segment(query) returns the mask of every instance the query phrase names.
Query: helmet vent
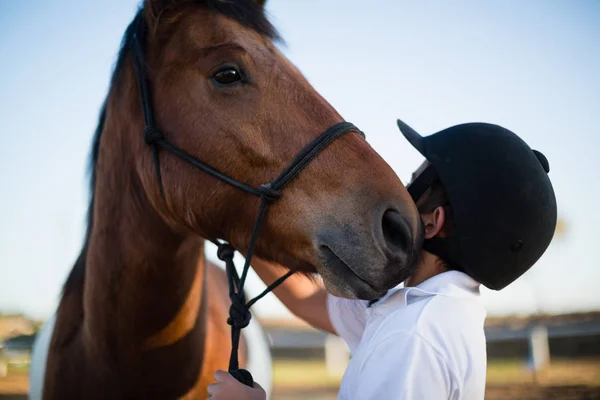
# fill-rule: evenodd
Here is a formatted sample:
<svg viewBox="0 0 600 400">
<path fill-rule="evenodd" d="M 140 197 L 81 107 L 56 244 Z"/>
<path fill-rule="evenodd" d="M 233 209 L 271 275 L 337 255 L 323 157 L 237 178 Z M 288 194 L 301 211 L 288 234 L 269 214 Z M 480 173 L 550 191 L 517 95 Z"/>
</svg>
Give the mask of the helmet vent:
<svg viewBox="0 0 600 400">
<path fill-rule="evenodd" d="M 522 249 L 524 244 L 523 241 L 519 240 L 517 241 L 511 245 L 511 250 L 514 252 L 518 252 Z"/>
</svg>

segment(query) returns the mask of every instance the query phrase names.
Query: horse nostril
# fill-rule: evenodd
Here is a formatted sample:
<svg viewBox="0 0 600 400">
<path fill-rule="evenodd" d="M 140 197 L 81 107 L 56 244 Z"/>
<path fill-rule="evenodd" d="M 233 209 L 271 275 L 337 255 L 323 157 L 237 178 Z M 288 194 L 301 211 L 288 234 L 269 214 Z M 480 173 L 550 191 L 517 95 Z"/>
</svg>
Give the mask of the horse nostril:
<svg viewBox="0 0 600 400">
<path fill-rule="evenodd" d="M 399 212 L 390 209 L 385 212 L 382 219 L 382 230 L 385 243 L 388 249 L 394 252 L 402 252 L 407 250 L 411 243 L 411 230 L 407 223 Z"/>
</svg>

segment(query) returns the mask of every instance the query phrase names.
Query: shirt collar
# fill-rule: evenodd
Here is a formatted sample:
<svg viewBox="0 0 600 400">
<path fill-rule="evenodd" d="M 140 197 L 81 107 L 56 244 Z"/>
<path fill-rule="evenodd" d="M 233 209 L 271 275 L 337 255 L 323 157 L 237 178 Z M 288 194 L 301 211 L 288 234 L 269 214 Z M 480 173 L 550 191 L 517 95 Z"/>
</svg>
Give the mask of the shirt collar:
<svg viewBox="0 0 600 400">
<path fill-rule="evenodd" d="M 454 270 L 450 270 L 434 276 L 424 281 L 417 286 L 408 288 L 408 293 L 415 291 L 420 291 L 435 294 L 442 294 L 454 297 L 472 296 L 473 295 L 479 296 L 479 291 L 480 283 L 476 281 L 468 275 L 462 272 Z"/>
<path fill-rule="evenodd" d="M 378 308 L 390 306 L 396 307 L 402 304 L 409 304 L 422 299 L 436 295 L 442 295 L 457 298 L 478 298 L 480 295 L 480 283 L 476 281 L 468 275 L 459 271 L 452 270 L 434 276 L 414 287 L 399 287 L 392 289 L 385 295 L 370 307 Z"/>
</svg>

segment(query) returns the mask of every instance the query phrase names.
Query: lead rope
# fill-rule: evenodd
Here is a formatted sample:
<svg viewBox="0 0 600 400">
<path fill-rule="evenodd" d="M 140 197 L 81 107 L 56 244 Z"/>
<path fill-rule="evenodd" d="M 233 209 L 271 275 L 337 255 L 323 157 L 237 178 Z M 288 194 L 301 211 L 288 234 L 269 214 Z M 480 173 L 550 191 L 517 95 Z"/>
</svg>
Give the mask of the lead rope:
<svg viewBox="0 0 600 400">
<path fill-rule="evenodd" d="M 151 147 L 153 160 L 161 195 L 166 202 L 160 167 L 159 147 L 168 151 L 199 169 L 236 188 L 261 199 L 257 217 L 253 230 L 241 275 L 239 276 L 233 260 L 235 251 L 228 243 L 219 240 L 213 241 L 218 247 L 217 257 L 225 262 L 231 303 L 227 322 L 231 327 L 232 347 L 228 371 L 239 381 L 248 386 L 253 387 L 253 378 L 249 371 L 239 368 L 238 349 L 242 329 L 249 325 L 251 318 L 250 308 L 259 300 L 272 291 L 295 272 L 290 271 L 271 284 L 256 297 L 246 302 L 244 287 L 260 228 L 269 206 L 281 197 L 281 189 L 291 182 L 316 155 L 335 139 L 345 133 L 353 131 L 364 137 L 364 133 L 349 122 L 340 122 L 329 128 L 304 148 L 300 152 L 278 177 L 269 183 L 261 185 L 258 189 L 240 182 L 224 174 L 177 147 L 165 139 L 163 132 L 156 127 L 152 106 L 149 80 L 146 71 L 146 63 L 142 44 L 145 32 L 143 12 L 139 11 L 131 44 L 133 54 L 134 74 L 139 88 L 143 117 L 145 125 L 143 135 L 145 143 Z"/>
<path fill-rule="evenodd" d="M 214 242 L 218 247 L 217 257 L 226 263 L 226 269 L 229 286 L 229 295 L 231 302 L 227 323 L 231 326 L 231 334 L 232 346 L 228 372 L 242 383 L 248 386 L 253 387 L 253 377 L 249 371 L 239 368 L 238 352 L 241 330 L 249 325 L 251 318 L 250 307 L 266 295 L 272 291 L 295 272 L 290 271 L 275 281 L 256 297 L 247 302 L 244 291 L 244 287 L 254 250 L 261 226 L 269 205 L 273 203 L 280 198 L 282 188 L 286 185 L 324 148 L 336 138 L 350 130 L 360 131 L 350 123 L 342 122 L 331 127 L 300 152 L 283 172 L 272 182 L 260 186 L 261 202 L 246 256 L 241 278 L 239 277 L 233 261 L 234 251 L 227 242 Z"/>
<path fill-rule="evenodd" d="M 217 253 L 219 259 L 225 262 L 227 275 L 229 286 L 229 295 L 231 302 L 227 323 L 231 326 L 231 336 L 232 346 L 228 370 L 230 374 L 243 384 L 252 387 L 254 382 L 251 373 L 244 369 L 240 369 L 238 356 L 239 345 L 241 334 L 241 330 L 249 325 L 251 318 L 250 307 L 282 283 L 295 272 L 289 271 L 270 285 L 257 296 L 247 303 L 243 288 L 245 287 L 238 275 L 233 261 L 234 251 L 228 243 L 223 242 L 219 245 Z M 247 272 L 246 268 L 243 272 Z"/>
</svg>

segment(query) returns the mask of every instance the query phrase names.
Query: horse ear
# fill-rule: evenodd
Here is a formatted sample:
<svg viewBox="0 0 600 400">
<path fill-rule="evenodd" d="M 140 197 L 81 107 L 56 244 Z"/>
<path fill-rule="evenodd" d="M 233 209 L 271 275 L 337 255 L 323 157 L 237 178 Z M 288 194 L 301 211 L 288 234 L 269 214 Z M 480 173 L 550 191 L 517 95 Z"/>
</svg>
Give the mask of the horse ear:
<svg viewBox="0 0 600 400">
<path fill-rule="evenodd" d="M 267 0 L 255 0 L 258 5 L 264 8 L 265 5 Z"/>
</svg>

